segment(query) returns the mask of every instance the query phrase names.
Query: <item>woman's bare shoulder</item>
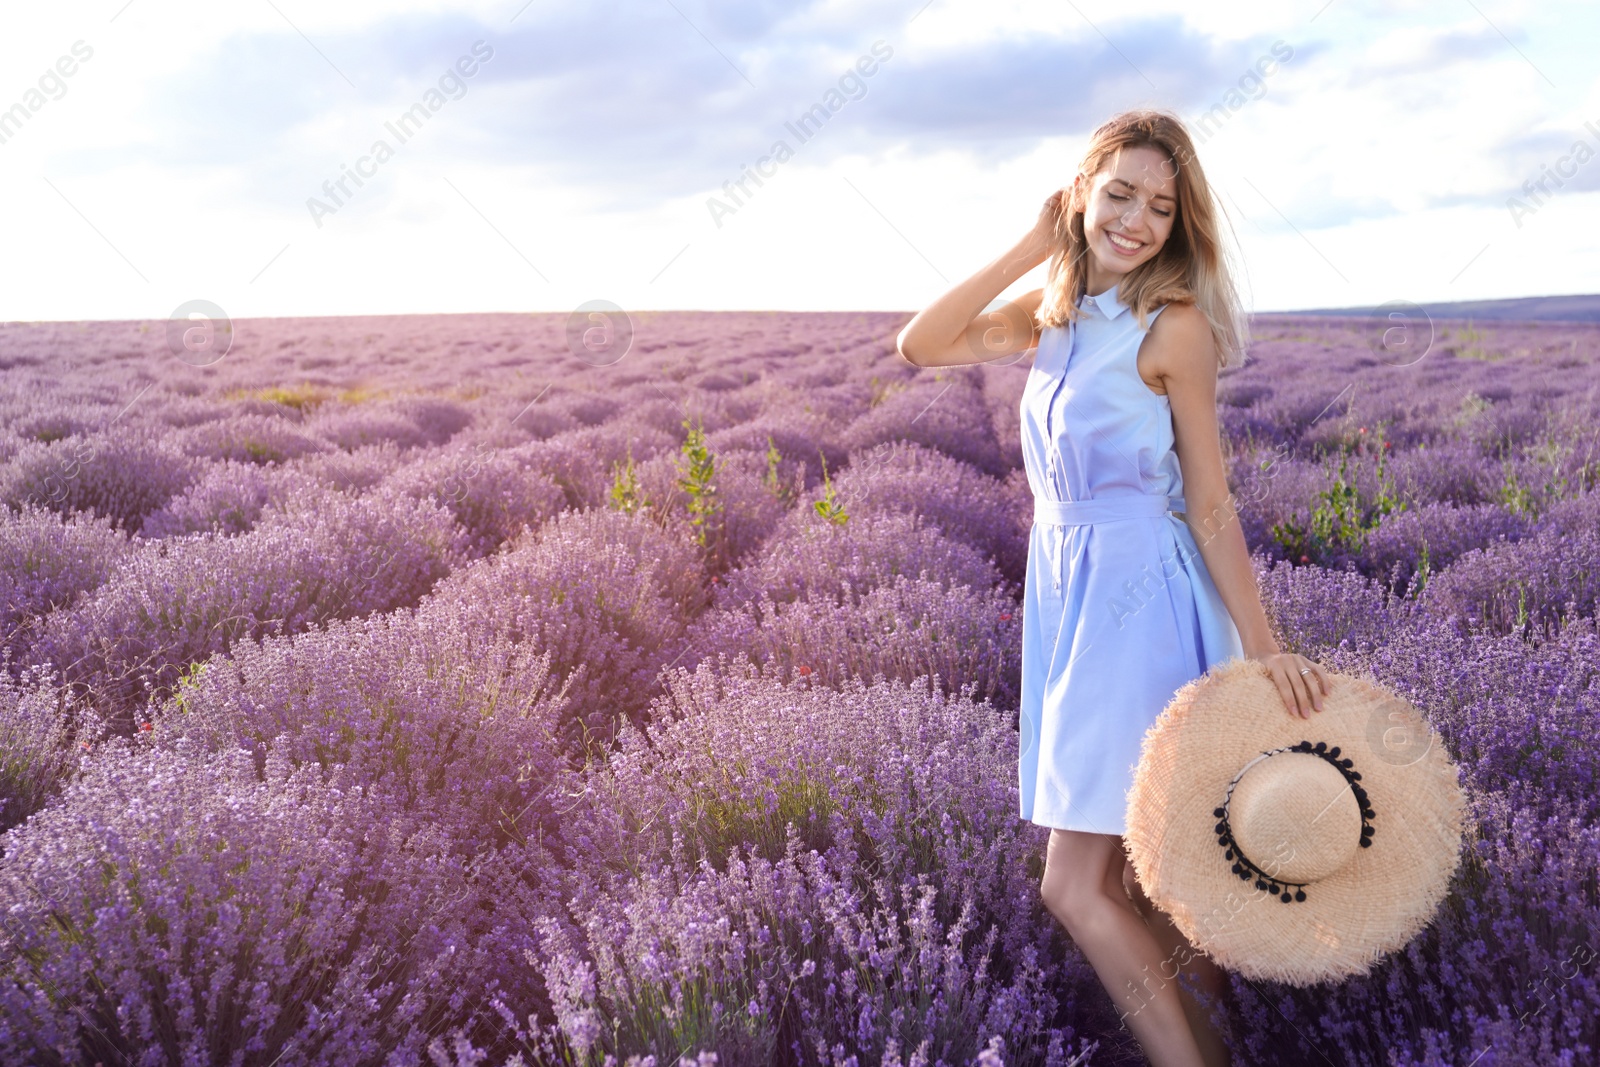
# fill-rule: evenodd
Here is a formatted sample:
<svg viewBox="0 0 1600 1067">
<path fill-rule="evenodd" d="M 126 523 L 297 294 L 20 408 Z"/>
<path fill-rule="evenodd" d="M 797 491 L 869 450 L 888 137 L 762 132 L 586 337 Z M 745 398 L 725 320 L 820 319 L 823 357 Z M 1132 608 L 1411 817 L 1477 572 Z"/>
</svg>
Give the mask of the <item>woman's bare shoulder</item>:
<svg viewBox="0 0 1600 1067">
<path fill-rule="evenodd" d="M 1215 341 L 1209 320 L 1199 308 L 1189 303 L 1174 303 L 1165 305 L 1150 329 L 1151 354 L 1156 368 L 1163 377 L 1173 375 L 1186 376 L 1210 370 L 1214 375 L 1217 361 Z"/>
</svg>

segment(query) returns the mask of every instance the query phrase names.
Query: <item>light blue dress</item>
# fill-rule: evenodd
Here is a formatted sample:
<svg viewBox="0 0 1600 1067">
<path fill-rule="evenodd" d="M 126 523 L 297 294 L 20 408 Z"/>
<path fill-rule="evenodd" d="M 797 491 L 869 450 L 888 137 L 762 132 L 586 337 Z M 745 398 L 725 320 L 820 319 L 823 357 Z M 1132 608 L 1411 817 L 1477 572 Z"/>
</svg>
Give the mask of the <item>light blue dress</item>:
<svg viewBox="0 0 1600 1067">
<path fill-rule="evenodd" d="M 1180 687 L 1226 659 L 1243 655 L 1240 639 L 1183 517 L 1183 491 L 1168 397 L 1154 393 L 1139 376 L 1135 359 L 1144 336 L 1131 309 L 1119 302 L 1116 287 L 1079 301 L 1087 315 L 1065 328 L 1045 327 L 1021 399 L 1022 450 L 1034 504 L 1024 591 L 1019 758 L 1020 816 L 1042 826 L 1117 835 L 1124 834 L 1126 801 L 1144 734 Z M 1152 327 L 1163 306 L 1148 316 Z"/>
</svg>

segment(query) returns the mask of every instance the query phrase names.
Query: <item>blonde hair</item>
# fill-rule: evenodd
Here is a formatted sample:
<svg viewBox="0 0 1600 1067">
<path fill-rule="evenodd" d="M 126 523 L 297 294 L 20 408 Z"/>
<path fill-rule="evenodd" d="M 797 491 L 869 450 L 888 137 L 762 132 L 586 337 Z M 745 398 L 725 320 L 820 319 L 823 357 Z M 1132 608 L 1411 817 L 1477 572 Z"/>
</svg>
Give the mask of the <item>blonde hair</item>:
<svg viewBox="0 0 1600 1067">
<path fill-rule="evenodd" d="M 1151 147 L 1167 155 L 1175 180 L 1178 205 L 1175 225 L 1157 256 L 1128 272 L 1118 286 L 1118 298 L 1133 310 L 1141 329 L 1147 329 L 1147 314 L 1165 303 L 1193 304 L 1207 317 L 1217 349 L 1220 369 L 1242 366 L 1249 341 L 1248 321 L 1236 290 L 1218 222 L 1226 216 L 1204 176 L 1190 136 L 1181 119 L 1169 112 L 1137 108 L 1114 116 L 1095 130 L 1079 170 L 1089 181 L 1124 148 Z M 1070 190 L 1063 197 L 1056 225 L 1056 242 L 1036 318 L 1041 326 L 1062 327 L 1082 314 L 1077 305 L 1086 291 L 1088 271 L 1084 219 L 1088 189 L 1083 204 L 1072 204 Z"/>
</svg>

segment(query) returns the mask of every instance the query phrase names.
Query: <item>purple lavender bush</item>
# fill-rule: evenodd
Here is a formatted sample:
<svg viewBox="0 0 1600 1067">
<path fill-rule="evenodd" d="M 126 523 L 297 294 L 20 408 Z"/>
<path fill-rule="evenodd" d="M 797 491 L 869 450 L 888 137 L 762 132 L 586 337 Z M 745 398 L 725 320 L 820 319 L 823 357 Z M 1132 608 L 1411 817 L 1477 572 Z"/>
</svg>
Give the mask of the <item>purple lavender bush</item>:
<svg viewBox="0 0 1600 1067">
<path fill-rule="evenodd" d="M 1519 541 L 1501 541 L 1469 551 L 1428 581 L 1422 597 L 1429 610 L 1443 617 L 1456 617 L 1469 626 L 1482 626 L 1496 632 L 1545 632 L 1560 628 L 1563 620 L 1581 616 L 1593 618 L 1600 598 L 1600 527 L 1591 526 L 1567 535 L 1559 530 L 1542 531 Z"/>
<path fill-rule="evenodd" d="M 582 427 L 597 427 L 617 414 L 623 405 L 618 399 L 603 392 L 586 389 L 563 387 L 552 392 L 542 400 L 550 409 L 563 413 Z"/>
<path fill-rule="evenodd" d="M 185 453 L 194 457 L 257 464 L 280 463 L 306 455 L 329 450 L 330 445 L 301 429 L 297 422 L 288 418 L 263 415 L 245 414 L 205 422 L 187 429 L 178 436 Z"/>
<path fill-rule="evenodd" d="M 284 469 L 295 472 L 311 482 L 357 495 L 374 486 L 400 468 L 405 459 L 399 447 L 393 441 L 382 441 L 348 451 L 338 450 L 309 454 L 286 464 Z"/>
<path fill-rule="evenodd" d="M 393 488 L 417 499 L 430 501 L 448 510 L 469 535 L 468 554 L 474 558 L 490 554 L 523 530 L 536 529 L 565 506 L 565 494 L 552 478 L 532 470 L 527 462 L 505 452 L 449 446 L 432 451 L 391 475 L 387 481 Z"/>
<path fill-rule="evenodd" d="M 398 493 L 375 491 L 358 499 L 313 485 L 302 487 L 280 506 L 270 504 L 252 531 L 232 538 L 206 533 L 148 544 L 127 559 L 107 582 L 68 609 L 52 613 L 43 624 L 38 649 L 79 692 L 89 693 L 129 733 L 139 707 L 171 686 L 187 667 L 247 637 L 296 632 L 326 619 L 354 616 L 411 605 L 465 559 L 465 534 L 446 511 Z"/>
<path fill-rule="evenodd" d="M 199 474 L 200 464 L 177 450 L 155 429 L 139 425 L 122 425 L 99 432 L 24 445 L 0 470 L 0 501 L 14 510 L 29 502 L 65 514 L 89 511 L 111 519 L 121 530 L 137 530 L 145 517 L 189 486 Z"/>
<path fill-rule="evenodd" d="M 1236 454 L 1231 466 L 1230 486 L 1238 502 L 1237 509 L 1246 543 L 1255 551 L 1274 559 L 1290 559 L 1291 546 L 1273 534 L 1273 530 L 1292 523 L 1304 528 L 1309 525 L 1316 495 L 1326 485 L 1321 465 L 1270 452 Z M 1291 558 L 1295 562 L 1310 562 L 1309 552 L 1306 559 Z"/>
<path fill-rule="evenodd" d="M 1580 537 L 1600 527 L 1600 492 L 1590 491 L 1566 495 L 1554 501 L 1533 520 L 1535 527 L 1539 533 L 1559 537 Z"/>
<path fill-rule="evenodd" d="M 36 397 L 8 396 L 0 400 L 3 421 L 20 441 L 52 442 L 75 436 L 90 434 L 103 427 L 114 413 L 105 411 L 99 404 L 55 396 Z"/>
<path fill-rule="evenodd" d="M 117 738 L 100 750 L 61 799 L 6 835 L 0 870 L 0 898 L 10 902 L 0 920 L 0 1052 L 8 1062 L 293 1063 L 332 1064 L 418 1063 L 432 1035 L 465 1023 L 475 987 L 482 988 L 482 907 L 474 890 L 478 869 L 428 819 L 407 814 L 397 794 L 268 753 L 261 765 L 239 748 L 200 756 L 186 738 L 168 746 Z M 521 852 L 522 861 L 547 862 L 535 845 Z"/>
<path fill-rule="evenodd" d="M 1031 523 L 1031 498 L 967 464 L 935 450 L 910 442 L 887 442 L 851 458 L 851 465 L 831 480 L 840 505 L 853 516 L 895 511 L 916 512 L 951 538 L 979 549 L 992 559 L 1004 577 L 1019 586 L 1024 578 L 1028 540 L 1017 532 L 1025 529 L 1024 514 Z"/>
<path fill-rule="evenodd" d="M 561 742 L 571 751 L 580 752 L 611 737 L 622 721 L 644 712 L 654 691 L 656 672 L 680 654 L 686 621 L 704 606 L 704 574 L 695 548 L 664 533 L 641 516 L 603 508 L 561 513 L 537 531 L 520 536 L 501 553 L 465 567 L 435 587 L 418 610 L 428 625 L 451 625 L 478 642 L 503 637 L 549 654 L 552 672 L 569 686 L 572 712 Z"/>
<path fill-rule="evenodd" d="M 558 828 L 549 820 L 553 794 L 564 784 L 556 740 L 566 701 L 549 669 L 550 652 L 504 639 L 479 640 L 444 622 L 417 618 L 410 609 L 349 620 L 333 620 L 311 631 L 238 643 L 228 653 L 192 667 L 152 717 L 152 734 L 159 740 L 181 736 L 203 744 L 209 752 L 247 750 L 259 761 L 276 752 L 296 766 L 315 764 L 357 787 L 389 789 L 410 809 L 427 811 L 437 827 L 463 842 L 521 843 Z"/>
<path fill-rule="evenodd" d="M 564 490 L 569 509 L 603 507 L 609 499 L 614 480 L 613 469 L 631 459 L 637 463 L 663 452 L 677 452 L 680 440 L 662 430 L 648 429 L 630 432 L 618 427 L 604 426 L 580 429 L 514 448 L 512 454 L 529 461 L 533 468 L 549 476 Z"/>
<path fill-rule="evenodd" d="M 304 424 L 305 430 L 346 451 L 389 441 L 404 449 L 442 445 L 469 424 L 472 415 L 458 404 L 437 398 L 423 397 L 397 397 L 385 400 L 322 404 Z"/>
<path fill-rule="evenodd" d="M 972 696 L 1010 710 L 1017 709 L 1020 689 L 1021 610 L 1011 595 L 1001 588 L 977 590 L 965 585 L 949 589 L 936 580 L 901 574 L 855 598 L 812 587 L 797 601 L 775 604 L 769 597 L 743 610 L 720 611 L 707 616 L 692 636 L 699 654 L 685 655 L 684 663 L 697 664 L 714 653 L 746 657 L 781 679 L 807 679 L 817 685 L 836 687 L 848 676 L 864 680 L 933 678 L 946 693 L 964 689 Z"/>
<path fill-rule="evenodd" d="M 906 383 L 884 382 L 871 410 L 859 418 L 839 435 L 838 442 L 852 454 L 866 451 L 884 441 L 903 440 L 921 444 L 961 460 L 991 476 L 1002 477 L 1007 469 L 975 377 L 946 369 L 936 374 L 919 376 Z"/>
<path fill-rule="evenodd" d="M 265 466 L 250 462 L 229 459 L 208 466 L 192 485 L 145 517 L 139 532 L 142 539 L 153 540 L 191 533 L 215 532 L 224 536 L 240 535 L 253 527 L 270 500 L 284 500 L 286 492 L 300 477 L 300 473 L 282 465 Z"/>
<path fill-rule="evenodd" d="M 765 596 L 777 603 L 797 600 L 812 588 L 857 597 L 901 574 L 911 577 L 927 576 L 950 589 L 963 585 L 984 592 L 1003 581 L 993 564 L 976 548 L 952 539 L 918 514 L 895 510 L 836 521 L 801 505 L 787 515 L 755 556 L 717 582 L 714 607 L 723 610 L 750 610 Z M 811 503 L 828 505 L 827 497 Z"/>
<path fill-rule="evenodd" d="M 24 668 L 15 672 L 8 661 L 0 675 L 0 834 L 25 820 L 54 796 L 77 767 L 81 753 L 99 741 L 102 731 L 92 708 L 75 701 L 56 684 L 51 672 Z"/>
<path fill-rule="evenodd" d="M 716 454 L 738 451 L 754 452 L 766 457 L 771 449 L 777 453 L 778 478 L 784 485 L 794 481 L 797 473 L 803 471 L 804 489 L 810 490 L 820 481 L 822 463 L 837 471 L 847 464 L 848 454 L 831 441 L 826 421 L 818 416 L 781 406 L 752 420 L 707 434 L 707 445 Z"/>
<path fill-rule="evenodd" d="M 81 513 L 68 516 L 27 503 L 18 512 L 0 509 L 0 644 L 14 653 L 15 666 L 32 664 L 31 650 L 42 620 L 55 610 L 70 607 L 79 596 L 103 586 L 135 547 L 127 535 L 113 527 L 110 519 Z"/>
<path fill-rule="evenodd" d="M 1459 507 L 1441 503 L 1431 503 L 1387 517 L 1366 539 L 1360 557 L 1360 571 L 1370 576 L 1385 579 L 1395 592 L 1413 584 L 1420 588 L 1429 575 L 1440 571 L 1471 550 L 1485 549 L 1499 541 L 1515 542 L 1525 536 L 1530 524 L 1526 517 L 1509 511 L 1497 504 L 1482 504 Z"/>
</svg>

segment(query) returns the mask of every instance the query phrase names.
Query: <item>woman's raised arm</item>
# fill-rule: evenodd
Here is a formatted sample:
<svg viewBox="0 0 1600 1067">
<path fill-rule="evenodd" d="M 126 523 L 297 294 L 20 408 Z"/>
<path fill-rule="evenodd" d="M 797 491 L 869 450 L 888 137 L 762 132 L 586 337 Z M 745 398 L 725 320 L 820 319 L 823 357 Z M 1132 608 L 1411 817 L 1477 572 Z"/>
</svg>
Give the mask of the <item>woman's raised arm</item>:
<svg viewBox="0 0 1600 1067">
<path fill-rule="evenodd" d="M 1042 290 L 1035 290 L 998 309 L 986 312 L 982 309 L 1003 290 L 1049 257 L 1056 246 L 1055 233 L 1063 191 L 1059 189 L 1047 198 L 1034 227 L 1010 249 L 949 290 L 911 319 L 896 338 L 898 351 L 908 362 L 923 368 L 981 363 L 1033 348 L 1038 340 L 1034 315 L 1042 298 Z"/>
</svg>

